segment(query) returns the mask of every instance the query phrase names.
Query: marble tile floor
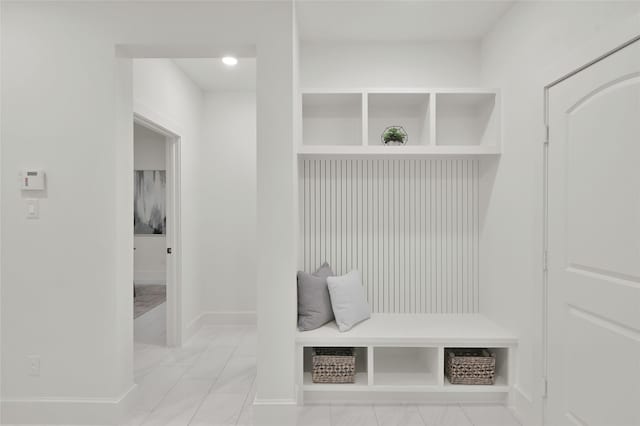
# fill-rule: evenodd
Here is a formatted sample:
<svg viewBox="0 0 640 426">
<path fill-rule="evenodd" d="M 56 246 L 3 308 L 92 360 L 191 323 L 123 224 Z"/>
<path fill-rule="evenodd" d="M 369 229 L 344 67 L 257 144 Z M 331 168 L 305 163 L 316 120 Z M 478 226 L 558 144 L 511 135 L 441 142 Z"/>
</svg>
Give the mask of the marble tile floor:
<svg viewBox="0 0 640 426">
<path fill-rule="evenodd" d="M 139 397 L 137 403 L 119 426 L 252 426 L 252 405 L 255 394 L 256 360 L 256 327 L 240 326 L 207 326 L 198 331 L 182 348 L 170 348 L 148 343 L 135 342 L 134 367 L 135 379 L 138 384 Z M 519 426 L 518 422 L 508 409 L 500 405 L 468 404 L 424 405 L 409 404 L 387 405 L 347 404 L 329 404 L 325 405 L 310 405 L 297 408 L 297 426 Z"/>
<path fill-rule="evenodd" d="M 247 426 L 252 425 L 252 404 L 255 393 L 256 361 L 256 331 L 254 327 L 238 326 L 207 326 L 198 331 L 183 348 L 177 349 L 139 343 L 135 344 L 135 374 L 140 393 L 140 401 L 121 426 L 144 426 L 148 425 L 179 426 Z M 435 405 L 365 405 L 333 404 L 329 405 L 311 405 L 297 408 L 297 421 L 300 426 L 467 426 L 518 426 L 519 424 L 508 409 L 499 405 L 461 404 Z"/>
</svg>

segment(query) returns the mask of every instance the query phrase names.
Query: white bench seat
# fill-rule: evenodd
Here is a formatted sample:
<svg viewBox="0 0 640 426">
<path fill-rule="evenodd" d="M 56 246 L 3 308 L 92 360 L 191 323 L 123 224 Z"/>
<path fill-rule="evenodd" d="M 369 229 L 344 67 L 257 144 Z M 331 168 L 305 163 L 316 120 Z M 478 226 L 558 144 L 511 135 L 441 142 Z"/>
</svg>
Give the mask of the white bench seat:
<svg viewBox="0 0 640 426">
<path fill-rule="evenodd" d="M 351 330 L 341 333 L 334 322 L 329 323 L 324 326 L 314 330 L 297 333 L 296 343 L 303 346 L 381 346 L 388 345 L 395 346 L 399 345 L 450 346 L 462 347 L 467 346 L 498 347 L 513 346 L 517 345 L 517 337 L 511 332 L 480 314 L 373 314 L 370 319 L 357 325 Z"/>
</svg>

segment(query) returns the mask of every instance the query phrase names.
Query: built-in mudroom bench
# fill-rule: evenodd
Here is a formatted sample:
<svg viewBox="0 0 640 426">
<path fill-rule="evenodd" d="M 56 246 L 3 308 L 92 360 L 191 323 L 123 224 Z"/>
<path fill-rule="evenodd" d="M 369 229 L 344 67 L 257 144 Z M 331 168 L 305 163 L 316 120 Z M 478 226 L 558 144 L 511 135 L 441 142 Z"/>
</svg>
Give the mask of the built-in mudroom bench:
<svg viewBox="0 0 640 426">
<path fill-rule="evenodd" d="M 334 321 L 318 329 L 298 333 L 296 341 L 297 346 L 299 399 L 305 402 L 338 400 L 343 401 L 436 401 L 440 400 L 471 401 L 499 401 L 505 399 L 510 389 L 517 353 L 517 337 L 480 314 L 455 315 L 451 314 L 373 314 L 371 318 L 347 332 L 339 332 Z M 445 348 L 487 348 L 496 356 L 496 376 L 494 385 L 451 385 L 445 375 Z M 311 377 L 311 352 L 314 347 L 356 347 L 356 374 L 355 383 L 337 384 L 313 383 Z"/>
<path fill-rule="evenodd" d="M 424 401 L 505 401 L 515 384 L 518 336 L 490 319 L 494 304 L 485 302 L 500 296 L 492 289 L 490 277 L 481 275 L 481 261 L 491 254 L 480 252 L 484 240 L 483 213 L 489 201 L 493 177 L 502 152 L 500 90 L 488 88 L 411 88 L 355 89 L 301 89 L 300 94 L 301 137 L 297 150 L 299 177 L 299 269 L 311 273 L 326 261 L 338 277 L 357 269 L 372 317 L 341 333 L 334 321 L 310 331 L 299 331 L 296 338 L 298 399 L 301 403 L 319 401 L 376 401 L 387 402 Z M 491 384 L 451 384 L 446 373 L 447 361 L 454 350 L 480 351 L 491 359 Z M 352 383 L 322 383 L 312 378 L 314 350 L 325 351 L 337 348 L 355 358 L 355 377 Z"/>
</svg>

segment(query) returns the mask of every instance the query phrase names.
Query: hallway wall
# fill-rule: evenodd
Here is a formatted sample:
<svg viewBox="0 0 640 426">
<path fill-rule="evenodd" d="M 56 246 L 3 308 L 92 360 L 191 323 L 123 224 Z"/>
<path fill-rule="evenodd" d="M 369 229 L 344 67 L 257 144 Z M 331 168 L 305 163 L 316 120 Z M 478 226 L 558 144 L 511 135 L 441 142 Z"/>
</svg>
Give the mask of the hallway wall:
<svg viewBox="0 0 640 426">
<path fill-rule="evenodd" d="M 133 167 L 132 128 L 132 60 L 127 56 L 154 48 L 156 53 L 175 52 L 182 46 L 211 56 L 222 53 L 222 46 L 257 51 L 260 66 L 257 72 L 257 161 L 259 242 L 258 282 L 264 292 L 264 320 L 260 320 L 261 361 L 258 370 L 258 397 L 263 401 L 294 401 L 293 350 L 295 285 L 291 285 L 295 270 L 294 213 L 291 207 L 294 199 L 293 128 L 292 5 L 285 2 L 72 2 L 18 2 L 2 2 L 1 30 L 2 140 L 2 247 L 13 247 L 1 252 L 2 396 L 2 421 L 8 423 L 104 423 L 114 420 L 133 394 L 131 275 L 133 271 L 133 253 L 125 248 L 133 246 L 132 211 L 128 211 L 133 183 L 128 171 Z M 48 188 L 40 203 L 40 220 L 26 220 L 24 200 L 17 183 L 17 172 L 24 167 L 39 167 L 47 172 Z M 195 265 L 185 264 L 184 328 L 197 314 L 202 295 L 198 290 L 198 277 Z M 194 220 L 184 220 L 184 254 L 186 259 L 199 259 L 198 247 L 188 243 L 188 236 L 203 232 L 196 211 Z M 38 377 L 29 375 L 27 355 L 41 356 L 41 371 Z M 185 166 L 184 185 L 203 176 Z M 197 163 L 196 154 L 186 151 L 185 164 Z M 182 196 L 193 199 L 201 195 L 195 190 Z"/>
<path fill-rule="evenodd" d="M 200 239 L 201 251 L 207 255 L 207 275 L 203 281 L 203 310 L 214 321 L 225 320 L 255 322 L 257 290 L 256 213 L 256 107 L 255 92 L 216 92 L 207 92 L 204 100 L 203 143 L 202 157 L 207 159 L 207 185 L 203 188 L 202 205 L 207 212 L 207 220 L 202 229 L 207 238 Z"/>
</svg>

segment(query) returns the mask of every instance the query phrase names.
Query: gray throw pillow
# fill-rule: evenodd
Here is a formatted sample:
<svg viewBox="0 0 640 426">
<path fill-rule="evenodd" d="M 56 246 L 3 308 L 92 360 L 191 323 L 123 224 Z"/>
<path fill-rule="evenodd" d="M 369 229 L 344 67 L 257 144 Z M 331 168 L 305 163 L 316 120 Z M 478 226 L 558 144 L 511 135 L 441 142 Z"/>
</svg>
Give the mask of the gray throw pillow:
<svg viewBox="0 0 640 426">
<path fill-rule="evenodd" d="M 297 274 L 298 298 L 298 326 L 299 330 L 304 331 L 315 329 L 333 320 L 334 316 L 327 286 L 327 277 L 334 275 L 333 271 L 327 263 L 324 263 L 317 271 L 311 274 L 299 270 Z"/>
<path fill-rule="evenodd" d="M 327 281 L 333 309 L 337 325 L 341 332 L 348 331 L 355 325 L 365 320 L 370 318 L 370 308 L 365 296 L 361 276 L 359 271 L 354 270 L 345 275 L 337 277 L 328 277 Z"/>
</svg>

